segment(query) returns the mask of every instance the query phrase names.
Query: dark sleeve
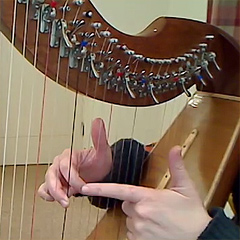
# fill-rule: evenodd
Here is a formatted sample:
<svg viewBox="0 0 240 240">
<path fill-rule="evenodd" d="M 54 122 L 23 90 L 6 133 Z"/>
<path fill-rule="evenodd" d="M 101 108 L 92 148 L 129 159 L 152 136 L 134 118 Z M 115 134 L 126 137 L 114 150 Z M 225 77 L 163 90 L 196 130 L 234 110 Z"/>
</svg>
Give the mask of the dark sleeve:
<svg viewBox="0 0 240 240">
<path fill-rule="evenodd" d="M 235 216 L 234 220 L 240 227 L 240 173 L 238 170 L 238 174 L 236 178 L 234 183 L 232 192 L 234 207 L 236 212 L 236 216 Z"/>
<path fill-rule="evenodd" d="M 240 238 L 240 229 L 231 219 L 227 218 L 222 208 L 214 208 L 209 212 L 210 216 L 213 218 L 212 220 L 207 227 L 198 238 L 200 240 L 239 240 Z"/>
<path fill-rule="evenodd" d="M 145 160 L 148 154 L 144 149 L 144 145 L 135 140 L 131 139 L 122 139 L 117 142 L 111 146 L 113 158 L 113 166 L 111 172 L 100 182 L 109 183 L 117 183 L 124 184 L 139 185 L 140 179 L 141 179 L 141 175 L 144 165 Z M 113 208 L 116 203 L 121 202 L 115 199 L 100 197 L 89 197 L 90 202 L 94 205 L 101 208 Z"/>
</svg>

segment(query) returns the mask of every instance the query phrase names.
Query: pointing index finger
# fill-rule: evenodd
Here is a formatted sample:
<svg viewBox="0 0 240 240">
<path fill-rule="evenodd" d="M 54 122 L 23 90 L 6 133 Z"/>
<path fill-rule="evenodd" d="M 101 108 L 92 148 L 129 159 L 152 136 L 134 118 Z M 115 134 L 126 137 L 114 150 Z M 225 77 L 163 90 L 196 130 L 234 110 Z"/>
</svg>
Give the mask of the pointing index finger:
<svg viewBox="0 0 240 240">
<path fill-rule="evenodd" d="M 136 203 L 143 199 L 148 198 L 154 190 L 142 187 L 127 185 L 123 184 L 97 183 L 90 183 L 83 186 L 81 192 L 86 195 L 108 197 L 118 199 L 123 201 L 127 201 Z"/>
</svg>

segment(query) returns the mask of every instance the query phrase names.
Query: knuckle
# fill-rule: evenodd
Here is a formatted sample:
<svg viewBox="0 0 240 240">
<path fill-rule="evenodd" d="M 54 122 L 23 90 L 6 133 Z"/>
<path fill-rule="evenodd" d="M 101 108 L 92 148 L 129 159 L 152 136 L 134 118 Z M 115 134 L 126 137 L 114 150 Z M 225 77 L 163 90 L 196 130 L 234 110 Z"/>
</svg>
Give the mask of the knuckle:
<svg viewBox="0 0 240 240">
<path fill-rule="evenodd" d="M 145 207 L 139 204 L 136 204 L 134 209 L 137 215 L 142 218 L 147 218 L 148 214 L 145 208 L 143 208 Z"/>
<path fill-rule="evenodd" d="M 144 228 L 144 224 L 145 225 L 142 221 L 133 221 L 133 226 L 136 232 L 140 233 Z"/>
<path fill-rule="evenodd" d="M 65 155 L 70 155 L 70 151 L 72 151 L 68 148 L 69 149 L 65 149 L 62 154 Z"/>
</svg>

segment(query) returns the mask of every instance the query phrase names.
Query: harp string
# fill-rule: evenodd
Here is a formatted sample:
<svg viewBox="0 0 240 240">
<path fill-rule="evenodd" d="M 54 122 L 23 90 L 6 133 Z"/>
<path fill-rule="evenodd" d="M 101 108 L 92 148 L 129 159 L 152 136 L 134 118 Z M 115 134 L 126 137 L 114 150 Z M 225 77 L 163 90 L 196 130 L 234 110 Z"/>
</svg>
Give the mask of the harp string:
<svg viewBox="0 0 240 240">
<path fill-rule="evenodd" d="M 46 61 L 44 74 L 43 93 L 41 110 L 40 123 L 40 128 L 38 141 L 37 158 L 36 167 L 35 182 L 35 186 L 33 202 L 32 218 L 31 227 L 31 238 L 29 239 L 33 240 L 34 232 L 35 217 L 36 211 L 36 202 L 38 186 L 39 176 L 39 166 L 41 154 L 42 144 L 42 137 L 44 121 L 44 115 L 46 102 L 47 82 L 47 74 L 48 70 L 49 58 L 50 44 L 48 44 L 47 47 Z M 39 32 L 39 28 L 40 22 L 38 17 L 37 26 L 37 32 Z M 50 32 L 48 35 L 48 43 L 50 43 Z M 37 61 L 37 50 L 35 53 L 35 58 Z"/>
<path fill-rule="evenodd" d="M 12 192 L 11 196 L 10 213 L 8 239 L 9 240 L 11 239 L 12 223 L 13 210 L 14 202 L 15 189 L 16 181 L 17 161 L 19 142 L 20 120 L 21 116 L 22 94 L 23 86 L 23 75 L 24 69 L 22 65 L 20 79 L 19 99 L 18 107 L 17 122 L 16 138 L 15 145 L 14 164 L 12 182 Z M 25 57 L 26 51 L 26 42 L 27 36 L 28 16 L 28 7 L 29 5 L 27 1 L 27 3 L 25 13 L 24 33 L 23 46 L 23 50 L 22 54 L 24 58 Z"/>
<path fill-rule="evenodd" d="M 71 175 L 70 177 L 71 172 L 72 160 L 73 147 L 74 141 L 75 126 L 76 120 L 77 109 L 78 99 L 78 91 L 80 76 L 80 72 L 79 70 L 78 74 L 76 86 L 75 98 L 74 103 L 73 121 L 72 124 L 71 142 L 70 151 L 70 156 L 69 165 L 68 178 L 67 182 L 69 183 Z M 67 215 L 68 210 L 69 209 L 65 208 L 64 213 L 63 224 L 62 229 L 61 240 L 63 240 L 65 236 L 66 225 Z M 69 195 L 70 183 L 69 185 L 68 183 L 67 188 L 67 196 Z"/>
<path fill-rule="evenodd" d="M 74 138 L 75 127 L 76 121 L 77 107 L 78 91 L 81 73 L 81 66 L 78 73 L 78 77 L 76 91 L 75 96 L 74 113 L 73 122 L 72 135 L 71 148 L 70 153 L 69 170 L 68 181 L 67 181 L 69 184 L 71 172 L 72 163 L 71 165 L 72 159 L 72 154 L 73 150 Z M 61 238 L 64 239 L 65 235 L 66 228 L 67 214 L 67 209 L 65 209 L 64 214 L 62 230 Z M 90 70 L 87 75 L 87 80 L 86 91 L 86 97 L 88 92 L 89 86 L 90 74 Z M 74 19 L 76 19 L 78 14 L 79 14 L 80 8 L 78 8 Z M 90 146 L 91 134 L 89 135 L 88 146 Z M 68 195 L 70 186 L 68 183 L 67 191 L 67 195 Z M 68 2 L 69 1 L 67 1 L 64 7 L 66 7 Z M 69 74 L 70 67 L 69 69 L 69 66 L 67 70 Z M 89 216 L 90 216 L 91 208 L 90 206 Z M 82 59 L 82 65 L 84 60 L 85 59 Z M 93 103 L 93 107 L 94 109 L 94 105 Z M 92 99 L 95 99 L 95 95 L 94 98 Z M 82 203 L 80 204 L 83 204 L 83 200 Z M 68 81 L 69 80 L 65 81 L 68 82 Z M 87 218 L 90 219 L 90 217 Z M 94 40 L 93 41 L 94 43 Z M 100 132 L 100 129 L 99 130 Z M 82 210 L 82 207 L 81 208 Z"/>
<path fill-rule="evenodd" d="M 1 183 L 0 202 L 0 227 L 2 224 L 2 216 L 3 198 L 4 185 L 5 177 L 6 160 L 7 154 L 7 142 L 8 138 L 9 122 L 10 109 L 11 93 L 12 80 L 13 68 L 13 60 L 14 48 L 16 25 L 16 20 L 17 4 L 17 0 L 15 0 L 14 4 L 13 19 L 12 35 L 11 46 L 10 58 L 9 73 L 8 83 L 7 100 L 7 107 L 6 116 L 5 129 L 4 140 L 3 157 L 2 176 Z"/>
<path fill-rule="evenodd" d="M 110 137 L 110 132 L 112 120 L 113 110 L 113 104 L 111 104 L 110 109 L 109 119 L 107 129 L 107 141 Z M 97 211 L 96 222 L 95 232 L 94 239 L 96 239 L 98 231 L 98 223 L 100 219 L 100 210 L 98 207 Z M 100 202 L 101 200 L 99 197 L 99 201 L 98 203 L 100 206 Z"/>
<path fill-rule="evenodd" d="M 29 113 L 29 124 L 27 138 L 26 158 L 24 169 L 23 191 L 22 198 L 21 212 L 20 227 L 19 240 L 23 239 L 22 238 L 22 234 L 24 215 L 25 203 L 27 184 L 28 164 L 29 157 L 30 151 L 30 141 L 31 131 L 33 116 L 33 94 L 35 90 L 35 85 L 32 81 L 31 92 L 30 110 Z M 35 40 L 36 38 L 34 49 L 34 54 L 33 67 L 36 68 L 37 64 L 37 54 L 38 50 L 39 32 L 39 20 L 36 25 L 36 35 Z M 29 6 L 29 2 L 27 2 L 27 5 L 26 7 L 28 10 Z"/>
</svg>

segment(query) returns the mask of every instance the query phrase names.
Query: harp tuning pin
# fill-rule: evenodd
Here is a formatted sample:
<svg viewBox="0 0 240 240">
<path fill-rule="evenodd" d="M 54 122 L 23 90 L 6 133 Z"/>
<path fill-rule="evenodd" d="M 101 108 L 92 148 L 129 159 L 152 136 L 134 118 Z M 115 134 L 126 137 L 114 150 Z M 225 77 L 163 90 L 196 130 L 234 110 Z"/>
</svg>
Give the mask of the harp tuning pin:
<svg viewBox="0 0 240 240">
<path fill-rule="evenodd" d="M 126 71 L 128 71 L 130 68 L 129 64 L 125 66 L 124 69 Z"/>
<path fill-rule="evenodd" d="M 150 76 L 150 78 L 154 76 L 154 73 L 152 72 L 150 72 L 148 76 L 149 78 Z"/>
<path fill-rule="evenodd" d="M 95 37 L 95 33 L 91 32 L 92 33 L 85 32 L 84 35 L 85 38 L 90 39 L 94 37 Z"/>
<path fill-rule="evenodd" d="M 83 0 L 74 0 L 73 3 L 74 4 L 78 6 L 82 6 L 83 5 L 85 1 Z"/>
<path fill-rule="evenodd" d="M 133 57 L 139 60 L 143 59 L 144 58 L 143 55 L 138 54 L 134 54 Z"/>
<path fill-rule="evenodd" d="M 206 34 L 205 39 L 210 40 L 212 40 L 216 37 L 213 35 L 207 35 Z"/>
<path fill-rule="evenodd" d="M 186 53 L 185 52 L 184 57 L 188 58 L 192 58 L 193 56 L 193 54 L 191 53 Z"/>
<path fill-rule="evenodd" d="M 117 60 L 116 60 L 115 64 L 120 66 L 121 64 L 121 60 L 119 59 Z"/>
<path fill-rule="evenodd" d="M 206 50 L 208 46 L 209 45 L 205 43 L 201 43 L 200 45 L 199 43 L 200 51 L 202 52 L 206 52 Z"/>
<path fill-rule="evenodd" d="M 199 53 L 199 49 L 191 49 L 191 52 L 194 53 Z"/>
<path fill-rule="evenodd" d="M 93 14 L 93 12 L 91 11 L 86 11 L 88 12 L 83 12 L 83 16 L 88 18 L 92 18 Z"/>
<path fill-rule="evenodd" d="M 101 31 L 100 34 L 100 36 L 107 38 L 111 36 L 111 33 L 108 31 Z"/>
<path fill-rule="evenodd" d="M 115 44 L 118 43 L 119 40 L 116 38 L 110 38 L 109 41 L 111 44 Z"/>
<path fill-rule="evenodd" d="M 62 12 L 67 12 L 71 11 L 71 10 L 70 6 L 66 5 L 68 6 L 64 6 L 60 7 L 60 10 L 64 11 Z"/>
<path fill-rule="evenodd" d="M 158 63 L 157 59 L 153 59 L 151 60 L 152 64 L 157 64 Z"/>
<path fill-rule="evenodd" d="M 176 58 L 180 61 L 186 62 L 185 61 L 188 59 L 186 57 L 180 57 Z"/>
<path fill-rule="evenodd" d="M 135 54 L 135 51 L 131 50 L 125 50 L 125 52 L 127 55 L 131 55 L 131 56 Z"/>
<path fill-rule="evenodd" d="M 156 59 L 156 63 L 160 65 L 164 64 L 163 63 L 163 60 L 161 59 Z"/>
<path fill-rule="evenodd" d="M 99 22 L 95 22 L 91 24 L 92 27 L 97 30 L 97 29 L 101 28 L 102 24 Z"/>
</svg>

